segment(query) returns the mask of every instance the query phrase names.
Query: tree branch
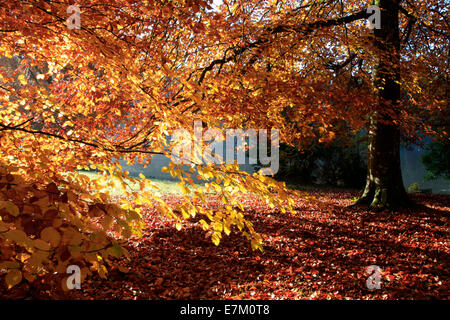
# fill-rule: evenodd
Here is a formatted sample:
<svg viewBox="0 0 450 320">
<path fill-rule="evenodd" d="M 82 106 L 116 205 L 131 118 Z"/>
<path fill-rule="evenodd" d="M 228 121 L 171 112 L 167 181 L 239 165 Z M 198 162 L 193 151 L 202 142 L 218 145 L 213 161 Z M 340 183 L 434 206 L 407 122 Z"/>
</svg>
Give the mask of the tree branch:
<svg viewBox="0 0 450 320">
<path fill-rule="evenodd" d="M 37 130 L 31 130 L 14 126 L 5 125 L 0 123 L 0 127 L 1 127 L 0 131 L 19 131 L 32 134 L 37 134 L 55 138 L 76 143 L 83 144 L 100 149 L 105 151 L 123 153 L 133 153 L 156 154 L 164 154 L 160 152 L 156 152 L 145 150 L 135 150 L 126 148 L 119 145 L 114 145 L 115 149 L 107 148 L 98 144 L 91 142 L 85 141 L 81 139 L 77 139 L 66 137 L 56 134 L 48 132 Z"/>
<path fill-rule="evenodd" d="M 371 15 L 365 10 L 362 10 L 358 12 L 344 17 L 332 19 L 316 21 L 315 22 L 302 24 L 295 26 L 283 25 L 279 25 L 275 27 L 270 27 L 266 29 L 266 34 L 256 41 L 247 43 L 245 46 L 239 47 L 233 47 L 226 49 L 234 51 L 232 55 L 228 57 L 224 56 L 223 58 L 214 60 L 207 66 L 203 68 L 200 76 L 198 82 L 199 85 L 204 81 L 206 74 L 210 71 L 217 65 L 223 66 L 225 64 L 236 59 L 240 55 L 249 50 L 268 43 L 270 36 L 283 33 L 289 33 L 293 32 L 300 33 L 304 36 L 309 34 L 319 29 L 340 25 L 342 25 L 367 18 Z"/>
</svg>

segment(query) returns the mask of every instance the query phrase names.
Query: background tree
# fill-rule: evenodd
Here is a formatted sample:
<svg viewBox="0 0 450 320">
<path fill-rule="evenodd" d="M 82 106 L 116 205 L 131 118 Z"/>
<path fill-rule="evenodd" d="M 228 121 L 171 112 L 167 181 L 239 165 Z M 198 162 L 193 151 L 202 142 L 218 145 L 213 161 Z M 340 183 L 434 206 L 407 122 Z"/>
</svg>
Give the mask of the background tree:
<svg viewBox="0 0 450 320">
<path fill-rule="evenodd" d="M 283 138 L 301 148 L 317 136 L 323 141 L 331 140 L 341 132 L 333 124 L 344 118 L 354 130 L 369 128 L 368 169 L 366 188 L 357 203 L 367 203 L 379 209 L 410 204 L 402 182 L 399 151 L 401 135 L 413 140 L 419 139 L 418 133 L 434 134 L 429 119 L 447 106 L 448 90 L 442 90 L 440 86 L 448 87 L 448 81 L 434 81 L 440 73 L 448 73 L 448 60 L 444 58 L 449 47 L 447 32 L 446 7 L 444 1 L 422 2 L 388 0 L 374 2 L 381 9 L 381 28 L 372 30 L 365 27 L 368 3 L 364 1 L 353 1 L 345 4 L 340 1 L 310 1 L 304 2 L 278 1 L 242 4 L 225 0 L 220 12 L 236 22 L 225 27 L 229 43 L 234 41 L 237 45 L 225 47 L 221 58 L 217 58 L 204 68 L 198 81 L 205 83 L 205 74 L 217 70 L 211 81 L 220 82 L 221 101 L 228 102 L 227 111 L 237 107 L 246 126 L 273 125 L 282 128 Z"/>
</svg>

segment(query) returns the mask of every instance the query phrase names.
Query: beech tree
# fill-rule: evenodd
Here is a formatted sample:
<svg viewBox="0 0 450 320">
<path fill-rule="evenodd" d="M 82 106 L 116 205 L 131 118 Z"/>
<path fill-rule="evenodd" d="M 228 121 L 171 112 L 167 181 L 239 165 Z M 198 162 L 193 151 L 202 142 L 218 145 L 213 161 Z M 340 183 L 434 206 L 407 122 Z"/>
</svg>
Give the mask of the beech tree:
<svg viewBox="0 0 450 320">
<path fill-rule="evenodd" d="M 184 200 L 175 208 L 169 206 L 151 182 L 141 175 L 140 179 L 133 178 L 120 168 L 119 159 L 134 163 L 149 163 L 154 154 L 171 155 L 172 145 L 167 143 L 167 137 L 174 129 L 185 128 L 192 131 L 194 119 L 216 124 L 215 114 L 191 110 L 207 104 L 200 83 L 187 75 L 196 72 L 196 59 L 203 59 L 194 51 L 203 41 L 199 34 L 204 13 L 208 6 L 206 1 L 169 2 L 113 1 L 83 1 L 78 4 L 79 11 L 68 2 L 39 1 L 35 3 L 2 1 L 0 7 L 2 19 L 0 30 L 1 37 L 0 100 L 1 107 L 0 134 L 1 143 L 0 222 L 0 269 L 7 272 L 5 279 L 8 287 L 13 287 L 24 279 L 32 283 L 38 277 L 52 277 L 53 273 L 65 274 L 68 265 L 76 265 L 81 268 L 82 279 L 94 271 L 105 277 L 109 266 L 115 264 L 115 258 L 129 255 L 123 243 L 126 238 L 140 235 L 143 225 L 141 207 L 147 204 L 155 205 L 162 214 L 177 221 L 176 228 L 180 229 L 182 220 L 198 215 L 204 217 L 200 221 L 214 244 L 219 245 L 222 232 L 229 234 L 234 226 L 248 238 L 253 249 L 261 249 L 262 239 L 244 215 L 244 207 L 238 196 L 250 192 L 258 195 L 272 207 L 279 206 L 284 211 L 293 209 L 292 192 L 281 183 L 259 174 L 250 175 L 239 171 L 236 164 L 221 165 L 199 164 L 196 170 L 172 163 L 163 170 L 180 179 L 180 185 L 185 193 Z M 204 194 L 212 189 L 219 194 L 224 204 L 223 209 L 214 211 L 201 203 L 205 201 Z M 113 200 L 108 189 L 118 182 L 123 188 L 123 197 Z M 100 171 L 100 178 L 92 180 L 79 172 L 80 168 Z M 205 186 L 194 185 L 193 173 L 206 182 Z M 140 192 L 128 188 L 129 183 L 140 184 Z"/>
<path fill-rule="evenodd" d="M 447 132 L 433 133 L 430 120 L 437 114 L 442 115 L 448 102 L 448 78 L 443 79 L 440 74 L 448 74 L 448 58 L 444 58 L 448 49 L 448 23 L 446 19 L 447 9 L 444 2 L 380 1 L 371 3 L 353 2 L 347 6 L 338 1 L 313 1 L 297 3 L 280 1 L 269 2 L 266 7 L 253 4 L 246 6 L 224 2 L 223 11 L 235 9 L 241 13 L 239 27 L 240 45 L 229 55 L 225 49 L 223 58 L 215 60 L 205 68 L 203 74 L 216 67 L 221 71 L 224 64 L 239 61 L 240 85 L 242 97 L 254 109 L 256 95 L 262 103 L 256 105 L 271 115 L 269 121 L 262 115 L 261 123 L 278 122 L 277 126 L 284 128 L 285 139 L 298 144 L 317 133 L 324 140 L 333 138 L 340 128 L 340 119 L 345 119 L 355 129 L 366 127 L 369 135 L 368 154 L 368 172 L 366 186 L 357 204 L 366 203 L 377 209 L 410 205 L 402 180 L 399 149 L 402 136 L 406 141 L 421 140 L 421 134 L 437 134 L 448 140 Z M 371 4 L 380 10 L 379 25 L 374 28 L 365 28 L 364 23 L 374 13 L 363 7 Z M 279 117 L 284 110 L 288 115 Z M 289 126 L 280 122 L 288 120 Z"/>
<path fill-rule="evenodd" d="M 381 29 L 367 29 L 369 3 L 365 1 L 224 1 L 219 6 L 205 0 L 157 1 L 109 0 L 80 0 L 74 8 L 72 1 L 0 1 L 0 56 L 4 57 L 0 73 L 0 139 L 1 143 L 0 220 L 1 269 L 7 269 L 6 283 L 10 288 L 25 278 L 30 282 L 53 271 L 64 273 L 69 264 L 80 265 L 84 277 L 94 270 L 104 276 L 116 257 L 127 255 L 121 239 L 140 234 L 143 224 L 140 211 L 144 204 L 157 204 L 161 213 L 179 221 L 197 215 L 202 216 L 201 222 L 215 244 L 219 244 L 222 232 L 228 234 L 235 225 L 251 242 L 252 248 L 261 249 L 262 240 L 246 217 L 239 195 L 251 192 L 283 212 L 293 210 L 293 193 L 284 184 L 257 173 L 250 175 L 240 171 L 236 164 L 210 165 L 194 157 L 190 170 L 174 163 L 163 169 L 179 179 L 185 193 L 184 200 L 177 208 L 170 208 L 156 192 L 144 191 L 153 186 L 150 180 L 132 178 L 119 166 L 118 159 L 148 164 L 154 154 L 171 155 L 172 145 L 166 137 L 179 128 L 194 131 L 193 121 L 200 121 L 208 127 L 223 130 L 230 128 L 279 129 L 281 140 L 301 148 L 312 138 L 325 142 L 331 141 L 349 126 L 355 131 L 369 127 L 369 169 L 366 188 L 360 200 L 379 208 L 408 203 L 400 173 L 399 148 L 401 135 L 417 141 L 423 133 L 447 136 L 447 132 L 434 133 L 428 121 L 446 109 L 448 78 L 448 61 L 441 59 L 449 52 L 445 0 L 419 1 L 381 0 L 375 3 L 381 10 Z M 213 211 L 201 205 L 205 192 L 211 189 L 220 194 L 224 205 L 221 211 Z M 124 197 L 114 200 L 107 190 L 115 181 L 107 176 L 117 178 L 124 189 Z M 78 171 L 87 168 L 99 170 L 102 176 L 92 181 Z M 128 182 L 141 184 L 141 192 L 135 192 L 126 187 Z M 206 182 L 204 187 L 194 184 L 193 174 Z M 196 148 L 206 148 L 201 142 Z"/>
</svg>

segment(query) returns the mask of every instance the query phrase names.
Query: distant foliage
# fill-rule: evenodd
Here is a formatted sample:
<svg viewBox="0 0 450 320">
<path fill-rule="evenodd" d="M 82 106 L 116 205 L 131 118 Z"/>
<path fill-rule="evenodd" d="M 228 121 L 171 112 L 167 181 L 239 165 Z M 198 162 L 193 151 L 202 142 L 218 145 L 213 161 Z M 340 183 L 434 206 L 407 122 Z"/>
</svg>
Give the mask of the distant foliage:
<svg viewBox="0 0 450 320">
<path fill-rule="evenodd" d="M 415 182 L 411 184 L 408 188 L 408 192 L 412 193 L 416 193 L 420 192 L 420 184 L 417 182 Z"/>
<path fill-rule="evenodd" d="M 428 145 L 426 149 L 426 153 L 422 157 L 422 161 L 426 169 L 428 174 L 426 179 L 435 179 L 439 177 L 450 180 L 450 141 L 445 142 L 435 142 Z"/>
<path fill-rule="evenodd" d="M 319 184 L 333 186 L 355 188 L 359 188 L 363 187 L 365 181 L 367 169 L 367 162 L 365 152 L 360 152 L 366 148 L 358 144 L 348 138 L 335 141 L 332 145 L 315 144 L 306 150 L 300 151 L 293 147 L 286 145 L 280 146 L 280 170 L 276 177 L 281 180 L 297 183 L 310 184 Z"/>
</svg>

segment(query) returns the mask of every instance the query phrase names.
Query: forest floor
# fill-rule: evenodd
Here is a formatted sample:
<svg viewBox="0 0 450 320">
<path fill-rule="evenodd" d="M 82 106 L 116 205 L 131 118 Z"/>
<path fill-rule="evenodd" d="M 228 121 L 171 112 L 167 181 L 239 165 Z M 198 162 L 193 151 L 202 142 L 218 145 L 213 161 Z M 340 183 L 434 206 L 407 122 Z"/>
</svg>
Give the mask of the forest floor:
<svg viewBox="0 0 450 320">
<path fill-rule="evenodd" d="M 218 247 L 214 246 L 195 218 L 186 222 L 180 231 L 176 230 L 173 222 L 161 216 L 152 208 L 147 208 L 145 215 L 146 228 L 142 238 L 132 239 L 127 247 L 131 256 L 131 260 L 122 259 L 121 264 L 129 268 L 129 272 L 124 273 L 116 269 L 110 271 L 106 280 L 94 275 L 83 281 L 80 290 L 63 291 L 43 284 L 41 288 L 31 288 L 23 283 L 7 293 L 3 292 L 3 298 L 72 299 L 449 299 L 450 285 L 449 269 L 450 253 L 450 231 L 449 227 L 450 205 L 450 196 L 417 194 L 410 197 L 422 206 L 411 209 L 405 209 L 396 213 L 384 212 L 375 213 L 363 208 L 348 207 L 357 193 L 353 191 L 322 189 L 309 189 L 310 193 L 327 205 L 319 206 L 305 199 L 296 199 L 296 214 L 282 214 L 277 208 L 271 209 L 250 197 L 245 199 L 247 217 L 263 238 L 264 252 L 252 251 L 249 243 L 236 229 L 228 236 L 224 235 Z M 369 275 L 365 273 L 367 267 L 373 265 L 381 267 L 381 288 L 373 290 L 367 288 L 366 281 Z M 167 200 L 175 205 L 180 199 L 177 194 L 166 194 Z M 209 201 L 211 206 L 220 206 L 220 201 L 211 195 Z"/>
</svg>

